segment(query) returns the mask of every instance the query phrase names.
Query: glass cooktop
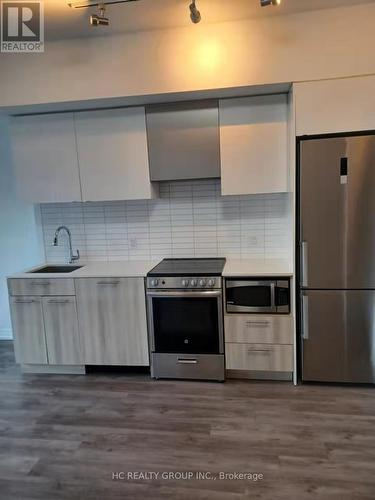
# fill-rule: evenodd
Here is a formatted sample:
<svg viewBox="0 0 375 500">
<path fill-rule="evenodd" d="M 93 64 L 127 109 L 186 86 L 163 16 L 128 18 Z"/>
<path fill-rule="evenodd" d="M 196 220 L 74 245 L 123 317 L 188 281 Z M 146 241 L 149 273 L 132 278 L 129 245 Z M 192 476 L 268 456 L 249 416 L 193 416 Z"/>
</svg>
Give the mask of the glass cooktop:
<svg viewBox="0 0 375 500">
<path fill-rule="evenodd" d="M 184 276 L 221 276 L 226 260 L 225 258 L 187 258 L 175 259 L 165 259 L 155 267 L 147 275 L 153 277 Z"/>
</svg>

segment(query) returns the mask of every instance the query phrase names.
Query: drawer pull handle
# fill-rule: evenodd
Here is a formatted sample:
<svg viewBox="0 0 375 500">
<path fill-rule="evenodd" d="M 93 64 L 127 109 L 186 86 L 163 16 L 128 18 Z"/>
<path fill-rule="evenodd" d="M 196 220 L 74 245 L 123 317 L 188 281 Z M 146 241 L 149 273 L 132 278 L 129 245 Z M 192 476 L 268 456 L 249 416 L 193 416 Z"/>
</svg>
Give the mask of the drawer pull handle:
<svg viewBox="0 0 375 500">
<path fill-rule="evenodd" d="M 21 299 L 17 300 L 16 299 L 15 303 L 20 304 L 30 304 L 38 302 L 39 301 L 32 299 L 28 300 L 24 300 Z"/>
<path fill-rule="evenodd" d="M 265 353 L 270 354 L 271 352 L 271 350 L 267 349 L 248 349 L 248 353 L 250 354 L 255 353 Z"/>
<path fill-rule="evenodd" d="M 67 300 L 50 300 L 49 299 L 48 304 L 60 304 L 62 305 L 71 303 L 70 302 L 70 301 L 66 299 Z"/>
<path fill-rule="evenodd" d="M 33 281 L 32 280 L 31 285 L 38 286 L 46 286 L 50 285 L 50 282 L 48 281 Z"/>
<path fill-rule="evenodd" d="M 248 326 L 261 326 L 265 327 L 270 325 L 270 322 L 268 321 L 247 321 L 246 324 Z"/>
<path fill-rule="evenodd" d="M 197 359 L 190 359 L 178 358 L 178 363 L 183 364 L 196 364 L 198 363 Z"/>
<path fill-rule="evenodd" d="M 97 285 L 106 286 L 104 285 L 112 286 L 116 286 L 121 282 L 119 281 L 99 281 L 101 282 L 97 282 Z"/>
</svg>

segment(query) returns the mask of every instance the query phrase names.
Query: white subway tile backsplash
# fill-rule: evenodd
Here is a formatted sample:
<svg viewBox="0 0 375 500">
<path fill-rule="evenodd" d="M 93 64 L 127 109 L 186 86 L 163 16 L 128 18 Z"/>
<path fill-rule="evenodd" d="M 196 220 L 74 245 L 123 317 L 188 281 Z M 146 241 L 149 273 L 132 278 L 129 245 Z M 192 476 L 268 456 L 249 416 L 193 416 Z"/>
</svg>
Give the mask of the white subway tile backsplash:
<svg viewBox="0 0 375 500">
<path fill-rule="evenodd" d="M 79 248 L 83 260 L 143 260 L 171 257 L 209 257 L 222 256 L 230 258 L 290 258 L 292 250 L 291 219 L 291 198 L 287 193 L 221 197 L 220 180 L 195 180 L 179 182 L 160 183 L 160 198 L 153 200 L 75 203 L 57 203 L 41 205 L 44 242 L 47 260 L 53 262 L 66 260 L 68 256 L 66 236 L 62 233 L 58 248 L 52 245 L 54 233 L 58 225 L 66 225 L 71 229 L 73 249 Z"/>
</svg>

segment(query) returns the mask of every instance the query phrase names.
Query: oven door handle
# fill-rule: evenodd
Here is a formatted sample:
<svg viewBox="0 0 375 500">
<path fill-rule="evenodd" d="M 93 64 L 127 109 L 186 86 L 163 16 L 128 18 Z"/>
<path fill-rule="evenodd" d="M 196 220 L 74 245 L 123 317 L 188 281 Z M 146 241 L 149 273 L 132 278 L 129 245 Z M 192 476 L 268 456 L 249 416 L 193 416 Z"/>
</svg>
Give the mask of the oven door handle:
<svg viewBox="0 0 375 500">
<path fill-rule="evenodd" d="M 151 290 L 153 291 L 147 291 L 147 297 L 171 298 L 176 297 L 182 298 L 191 297 L 201 297 L 205 298 L 214 297 L 221 297 L 222 293 L 221 290 L 214 291 L 210 290 L 200 291 L 167 291 L 163 290 L 159 291 Z"/>
</svg>

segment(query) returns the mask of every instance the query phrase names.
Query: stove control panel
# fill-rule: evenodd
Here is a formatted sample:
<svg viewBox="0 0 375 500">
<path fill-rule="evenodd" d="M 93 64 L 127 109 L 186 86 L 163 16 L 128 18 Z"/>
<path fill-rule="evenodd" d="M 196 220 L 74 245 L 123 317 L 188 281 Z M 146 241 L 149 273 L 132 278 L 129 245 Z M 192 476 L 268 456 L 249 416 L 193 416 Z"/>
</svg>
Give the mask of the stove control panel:
<svg viewBox="0 0 375 500">
<path fill-rule="evenodd" d="M 157 277 L 159 278 L 147 277 L 147 289 L 184 289 L 188 290 L 201 289 L 221 289 L 222 285 L 222 277 Z"/>
</svg>

